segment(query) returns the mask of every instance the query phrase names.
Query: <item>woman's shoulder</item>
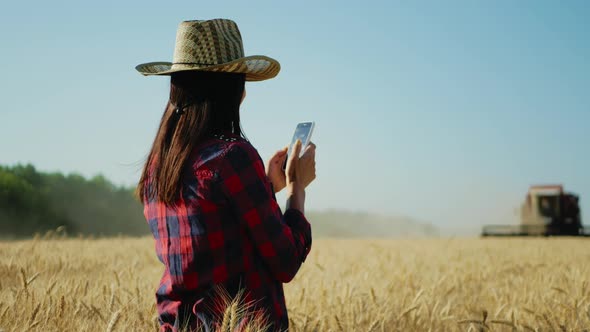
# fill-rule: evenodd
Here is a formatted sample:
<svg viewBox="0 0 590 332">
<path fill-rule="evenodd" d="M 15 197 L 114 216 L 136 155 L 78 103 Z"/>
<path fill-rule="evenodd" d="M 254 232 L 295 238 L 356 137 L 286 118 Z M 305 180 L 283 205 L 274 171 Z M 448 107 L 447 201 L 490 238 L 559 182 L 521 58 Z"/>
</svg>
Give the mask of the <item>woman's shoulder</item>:
<svg viewBox="0 0 590 332">
<path fill-rule="evenodd" d="M 215 163 L 217 167 L 221 163 L 229 162 L 233 164 L 240 163 L 250 163 L 260 158 L 258 152 L 249 141 L 237 135 L 224 135 L 215 135 L 205 143 L 195 149 L 195 156 L 193 166 L 194 170 L 208 165 L 213 167 Z"/>
</svg>

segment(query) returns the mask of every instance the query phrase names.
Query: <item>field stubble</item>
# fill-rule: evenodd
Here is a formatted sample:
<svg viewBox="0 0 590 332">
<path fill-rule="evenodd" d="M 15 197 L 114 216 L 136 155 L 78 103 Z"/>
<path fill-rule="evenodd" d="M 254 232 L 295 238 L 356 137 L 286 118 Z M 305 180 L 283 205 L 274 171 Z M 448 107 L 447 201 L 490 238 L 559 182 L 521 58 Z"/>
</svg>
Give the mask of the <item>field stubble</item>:
<svg viewBox="0 0 590 332">
<path fill-rule="evenodd" d="M 590 328 L 589 241 L 581 239 L 449 239 L 369 240 L 318 239 L 296 278 L 285 286 L 292 331 L 580 331 Z M 154 295 L 163 267 L 156 259 L 152 238 L 112 238 L 108 239 L 41 239 L 0 243 L 0 330 L 11 331 L 156 331 Z"/>
</svg>

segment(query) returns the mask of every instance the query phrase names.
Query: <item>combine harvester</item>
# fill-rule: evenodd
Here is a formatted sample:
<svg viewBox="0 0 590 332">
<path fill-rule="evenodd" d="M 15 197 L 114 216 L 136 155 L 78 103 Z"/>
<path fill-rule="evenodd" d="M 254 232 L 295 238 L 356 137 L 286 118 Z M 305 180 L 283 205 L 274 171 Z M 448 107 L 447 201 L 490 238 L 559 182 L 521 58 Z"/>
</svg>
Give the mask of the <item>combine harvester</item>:
<svg viewBox="0 0 590 332">
<path fill-rule="evenodd" d="M 582 223 L 578 196 L 571 193 L 564 192 L 562 185 L 552 185 L 548 186 L 531 186 L 525 200 L 521 207 L 521 225 L 492 225 L 484 226 L 482 236 L 590 236 L 590 228 L 584 227 Z"/>
</svg>

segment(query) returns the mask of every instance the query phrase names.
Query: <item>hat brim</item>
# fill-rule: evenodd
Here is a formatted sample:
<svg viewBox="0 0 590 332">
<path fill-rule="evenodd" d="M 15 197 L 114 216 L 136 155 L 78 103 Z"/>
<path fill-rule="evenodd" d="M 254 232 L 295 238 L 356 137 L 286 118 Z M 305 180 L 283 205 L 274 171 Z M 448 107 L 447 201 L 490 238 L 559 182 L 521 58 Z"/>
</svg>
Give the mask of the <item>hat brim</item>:
<svg viewBox="0 0 590 332">
<path fill-rule="evenodd" d="M 280 66 L 279 62 L 269 57 L 259 55 L 255 55 L 241 58 L 226 63 L 215 65 L 181 64 L 174 64 L 170 62 L 153 62 L 141 64 L 135 67 L 138 72 L 145 76 L 156 75 L 171 75 L 172 73 L 184 71 L 205 71 L 214 72 L 243 73 L 246 77 L 246 81 L 261 81 L 275 77 L 280 72 Z"/>
</svg>

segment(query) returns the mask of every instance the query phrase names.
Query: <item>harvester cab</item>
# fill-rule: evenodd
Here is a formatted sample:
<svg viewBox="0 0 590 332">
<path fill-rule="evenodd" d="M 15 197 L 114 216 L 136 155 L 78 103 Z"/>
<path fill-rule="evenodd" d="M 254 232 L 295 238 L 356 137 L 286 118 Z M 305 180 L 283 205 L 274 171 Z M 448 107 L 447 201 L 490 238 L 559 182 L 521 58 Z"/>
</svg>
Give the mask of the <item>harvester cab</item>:
<svg viewBox="0 0 590 332">
<path fill-rule="evenodd" d="M 552 185 L 548 186 L 532 186 L 529 190 L 524 201 L 521 206 L 520 213 L 521 225 L 494 225 L 484 226 L 482 236 L 553 236 L 557 235 L 584 236 L 590 235 L 590 231 L 585 228 L 582 223 L 579 205 L 579 199 L 577 195 L 564 192 L 562 185 Z"/>
</svg>

